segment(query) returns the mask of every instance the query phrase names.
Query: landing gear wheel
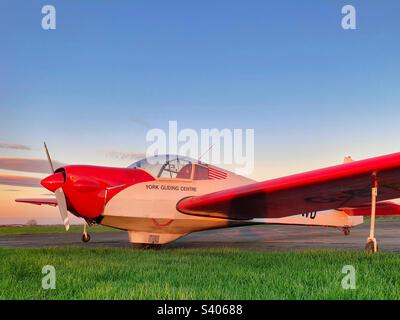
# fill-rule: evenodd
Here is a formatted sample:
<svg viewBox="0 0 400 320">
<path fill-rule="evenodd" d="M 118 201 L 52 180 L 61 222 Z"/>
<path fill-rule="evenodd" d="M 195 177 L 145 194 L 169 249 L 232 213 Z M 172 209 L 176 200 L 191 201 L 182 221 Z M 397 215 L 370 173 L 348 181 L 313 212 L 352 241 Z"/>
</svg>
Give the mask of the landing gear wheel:
<svg viewBox="0 0 400 320">
<path fill-rule="evenodd" d="M 91 237 L 90 238 L 90 234 L 86 233 L 87 234 L 82 234 L 82 242 L 86 243 L 90 241 Z"/>
<path fill-rule="evenodd" d="M 348 227 L 344 227 L 343 230 L 344 235 L 346 236 L 350 235 L 350 228 Z"/>
<path fill-rule="evenodd" d="M 375 239 L 375 241 L 371 239 L 369 239 L 365 247 L 365 248 L 368 254 L 369 253 L 375 253 L 379 251 L 378 245 L 377 244 Z"/>
</svg>

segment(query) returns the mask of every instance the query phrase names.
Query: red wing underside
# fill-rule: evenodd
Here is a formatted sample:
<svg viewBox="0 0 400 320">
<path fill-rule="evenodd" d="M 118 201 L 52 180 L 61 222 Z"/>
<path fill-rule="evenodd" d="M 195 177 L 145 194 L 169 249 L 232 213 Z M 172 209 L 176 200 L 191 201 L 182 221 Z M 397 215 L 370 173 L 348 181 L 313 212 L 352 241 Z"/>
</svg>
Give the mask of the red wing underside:
<svg viewBox="0 0 400 320">
<path fill-rule="evenodd" d="M 37 199 L 33 198 L 29 199 L 28 198 L 26 199 L 17 199 L 14 201 L 19 202 L 33 204 L 40 205 L 44 205 L 57 206 L 57 202 L 55 198 L 47 198 Z"/>
<path fill-rule="evenodd" d="M 316 211 L 320 211 L 341 208 L 355 208 L 371 202 L 371 189 L 373 182 L 373 173 L 377 174 L 379 184 L 378 201 L 400 198 L 400 153 L 395 154 L 354 162 L 271 180 L 238 187 L 204 195 L 191 197 L 182 199 L 177 205 L 178 210 L 187 214 L 234 219 L 269 218 L 276 218 Z"/>
</svg>

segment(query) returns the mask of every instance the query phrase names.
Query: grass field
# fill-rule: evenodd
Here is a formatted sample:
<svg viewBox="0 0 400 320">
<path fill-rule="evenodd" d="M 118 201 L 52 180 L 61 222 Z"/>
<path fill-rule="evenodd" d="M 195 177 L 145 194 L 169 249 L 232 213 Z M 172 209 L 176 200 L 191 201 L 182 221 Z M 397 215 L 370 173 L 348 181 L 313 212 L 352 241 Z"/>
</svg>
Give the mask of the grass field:
<svg viewBox="0 0 400 320">
<path fill-rule="evenodd" d="M 67 248 L 33 249 L 0 249 L 0 299 L 400 299 L 400 255 L 388 253 L 374 255 L 358 252 L 324 251 L 288 252 L 270 252 L 244 251 L 228 249 L 177 249 L 154 251 L 144 251 L 127 248 L 86 248 L 71 247 Z M 56 289 L 52 290 L 41 289 L 42 269 L 43 265 L 53 265 L 56 270 Z M 340 283 L 345 275 L 341 272 L 343 265 L 353 265 L 356 270 L 356 290 L 343 290 Z"/>
<path fill-rule="evenodd" d="M 22 226 L 18 227 L 14 226 L 8 226 L 0 227 L 0 236 L 5 235 L 14 235 L 31 234 L 35 234 L 39 233 L 43 234 L 48 233 L 62 233 L 66 232 L 64 226 L 60 225 L 42 225 L 38 226 Z M 120 230 L 104 226 L 98 225 L 93 226 L 89 228 L 89 233 L 98 232 L 119 232 Z M 83 229 L 83 225 L 71 225 L 68 232 L 78 233 L 82 233 Z"/>
</svg>

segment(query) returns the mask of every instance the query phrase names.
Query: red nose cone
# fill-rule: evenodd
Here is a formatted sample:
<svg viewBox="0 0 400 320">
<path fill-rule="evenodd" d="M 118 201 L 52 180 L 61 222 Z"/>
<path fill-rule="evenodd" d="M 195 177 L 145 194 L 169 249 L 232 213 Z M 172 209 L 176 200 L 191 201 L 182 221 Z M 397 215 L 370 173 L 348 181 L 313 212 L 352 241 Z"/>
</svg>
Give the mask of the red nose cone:
<svg viewBox="0 0 400 320">
<path fill-rule="evenodd" d="M 54 191 L 63 186 L 64 182 L 64 175 L 61 173 L 57 173 L 47 177 L 41 181 L 41 185 L 50 191 L 54 192 Z"/>
</svg>

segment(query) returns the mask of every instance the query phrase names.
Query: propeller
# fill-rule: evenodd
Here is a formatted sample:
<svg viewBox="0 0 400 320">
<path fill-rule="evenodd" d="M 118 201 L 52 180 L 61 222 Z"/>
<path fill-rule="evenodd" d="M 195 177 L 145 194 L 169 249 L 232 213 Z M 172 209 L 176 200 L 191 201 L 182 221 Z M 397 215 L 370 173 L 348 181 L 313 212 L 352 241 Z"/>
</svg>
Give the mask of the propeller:
<svg viewBox="0 0 400 320">
<path fill-rule="evenodd" d="M 69 223 L 68 213 L 67 208 L 66 200 L 62 187 L 60 187 L 54 191 L 61 217 L 66 231 L 68 231 L 70 226 Z M 50 165 L 51 170 L 52 174 L 55 174 L 54 166 L 53 165 L 47 146 L 45 142 L 44 141 L 44 146 L 47 158 Z"/>
</svg>

